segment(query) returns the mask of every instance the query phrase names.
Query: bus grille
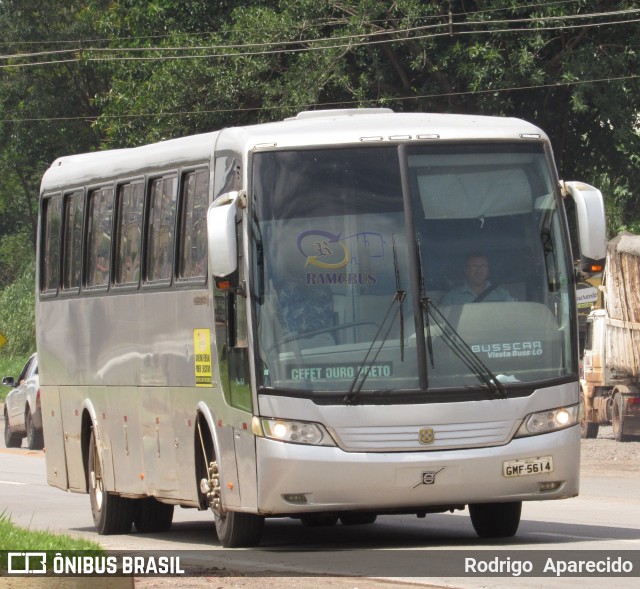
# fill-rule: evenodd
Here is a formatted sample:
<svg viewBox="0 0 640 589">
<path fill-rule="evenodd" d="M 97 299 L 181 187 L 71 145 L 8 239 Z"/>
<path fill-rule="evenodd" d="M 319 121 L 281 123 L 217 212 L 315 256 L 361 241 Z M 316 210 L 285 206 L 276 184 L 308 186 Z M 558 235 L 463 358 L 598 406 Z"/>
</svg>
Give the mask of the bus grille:
<svg viewBox="0 0 640 589">
<path fill-rule="evenodd" d="M 513 421 L 488 422 L 432 425 L 347 427 L 335 428 L 331 430 L 339 446 L 346 451 L 382 452 L 395 451 L 419 451 L 455 449 L 503 445 L 509 442 L 518 424 Z M 420 441 L 422 431 L 423 442 Z M 432 437 L 432 441 L 426 441 Z"/>
</svg>

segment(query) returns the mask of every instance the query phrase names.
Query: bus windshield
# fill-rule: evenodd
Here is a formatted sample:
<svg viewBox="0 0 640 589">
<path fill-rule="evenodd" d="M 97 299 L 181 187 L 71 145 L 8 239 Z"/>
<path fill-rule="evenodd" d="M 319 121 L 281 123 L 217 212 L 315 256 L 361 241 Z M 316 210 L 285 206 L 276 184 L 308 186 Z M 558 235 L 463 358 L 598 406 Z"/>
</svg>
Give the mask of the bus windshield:
<svg viewBox="0 0 640 589">
<path fill-rule="evenodd" d="M 298 394 L 345 393 L 345 399 L 417 391 L 477 390 L 503 395 L 522 386 L 565 377 L 576 372 L 570 288 L 570 257 L 549 163 L 541 143 L 498 143 L 353 147 L 260 152 L 254 155 L 251 191 L 252 220 L 252 290 L 257 325 L 256 342 L 259 386 L 268 391 L 294 391 Z"/>
</svg>

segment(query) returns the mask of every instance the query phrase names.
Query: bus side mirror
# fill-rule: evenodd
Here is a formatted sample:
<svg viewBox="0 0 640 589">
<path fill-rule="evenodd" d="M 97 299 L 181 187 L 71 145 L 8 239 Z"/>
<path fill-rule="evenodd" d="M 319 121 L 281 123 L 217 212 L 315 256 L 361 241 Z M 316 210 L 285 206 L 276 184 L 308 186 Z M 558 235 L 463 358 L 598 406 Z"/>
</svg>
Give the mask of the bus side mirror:
<svg viewBox="0 0 640 589">
<path fill-rule="evenodd" d="M 236 271 L 238 262 L 237 251 L 236 219 L 237 213 L 237 205 L 236 200 L 238 196 L 238 192 L 230 192 L 218 198 L 210 207 L 207 214 L 208 255 L 209 270 L 219 284 L 219 279 L 230 276 Z"/>
<path fill-rule="evenodd" d="M 596 274 L 603 271 L 606 254 L 606 223 L 602 193 L 597 189 L 585 183 L 572 181 L 573 182 L 562 182 L 563 196 L 571 196 L 575 205 L 581 271 L 590 274 Z"/>
</svg>

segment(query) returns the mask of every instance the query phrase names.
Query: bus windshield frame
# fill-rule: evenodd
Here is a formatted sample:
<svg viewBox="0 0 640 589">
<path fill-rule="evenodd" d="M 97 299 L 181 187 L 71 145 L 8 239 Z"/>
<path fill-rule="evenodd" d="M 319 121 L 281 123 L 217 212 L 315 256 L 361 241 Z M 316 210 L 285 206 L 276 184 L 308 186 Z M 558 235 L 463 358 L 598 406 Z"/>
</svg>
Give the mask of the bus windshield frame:
<svg viewBox="0 0 640 589">
<path fill-rule="evenodd" d="M 577 372 L 572 268 L 565 218 L 549 153 L 543 141 L 464 142 L 263 150 L 253 153 L 250 184 L 250 291 L 256 330 L 254 344 L 258 392 L 331 402 L 388 403 L 415 401 L 420 394 L 426 403 L 530 395 L 536 388 L 575 380 Z M 461 292 L 469 289 L 465 266 L 473 256 L 489 273 L 485 296 L 467 300 Z"/>
</svg>

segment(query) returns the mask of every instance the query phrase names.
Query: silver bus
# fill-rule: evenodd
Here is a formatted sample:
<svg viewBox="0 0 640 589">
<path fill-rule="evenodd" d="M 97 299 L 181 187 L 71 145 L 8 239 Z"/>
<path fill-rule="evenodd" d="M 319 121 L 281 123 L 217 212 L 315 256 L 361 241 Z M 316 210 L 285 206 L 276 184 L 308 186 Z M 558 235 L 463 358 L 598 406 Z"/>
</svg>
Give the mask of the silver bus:
<svg viewBox="0 0 640 589">
<path fill-rule="evenodd" d="M 305 112 L 285 121 L 235 128 L 138 147 L 58 158 L 44 175 L 41 185 L 37 281 L 37 329 L 48 484 L 88 495 L 99 534 L 168 530 L 176 506 L 212 511 L 219 542 L 228 547 L 258 544 L 266 517 L 293 517 L 308 525 L 367 524 L 381 514 L 425 514 L 466 509 L 479 537 L 506 537 L 516 534 L 523 501 L 569 498 L 578 494 L 580 419 L 575 289 L 577 262 L 588 266 L 604 257 L 604 217 L 601 193 L 588 185 L 558 180 L 548 136 L 530 123 L 510 118 L 397 113 L 384 109 Z M 576 231 L 569 231 L 567 202 L 578 222 Z M 471 275 L 472 270 L 485 277 L 481 291 Z"/>
</svg>

